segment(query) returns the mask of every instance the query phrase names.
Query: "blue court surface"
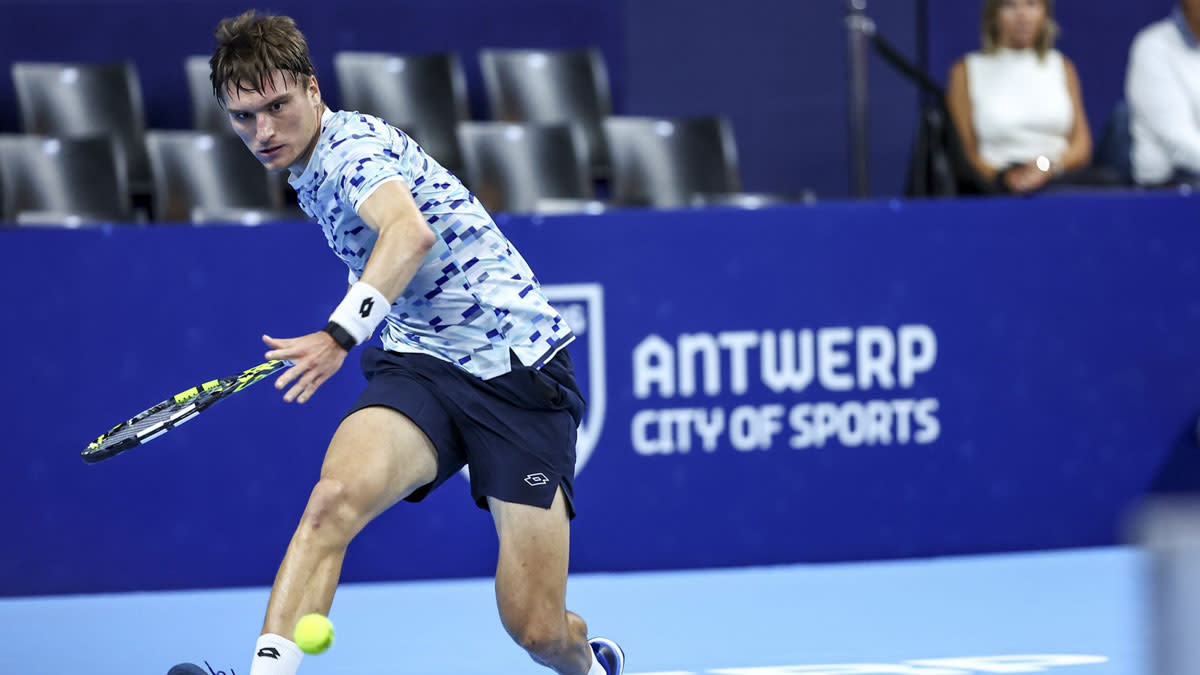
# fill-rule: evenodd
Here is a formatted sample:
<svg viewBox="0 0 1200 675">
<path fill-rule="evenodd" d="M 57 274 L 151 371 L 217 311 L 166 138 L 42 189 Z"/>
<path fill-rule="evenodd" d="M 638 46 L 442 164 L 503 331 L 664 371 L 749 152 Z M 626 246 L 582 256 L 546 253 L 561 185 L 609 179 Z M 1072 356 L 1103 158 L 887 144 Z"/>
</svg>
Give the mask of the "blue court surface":
<svg viewBox="0 0 1200 675">
<path fill-rule="evenodd" d="M 572 576 L 568 593 L 569 606 L 588 620 L 592 634 L 615 637 L 627 651 L 627 675 L 786 675 L 790 674 L 963 675 L 986 673 L 1046 672 L 1067 675 L 1149 675 L 1146 635 L 1146 555 L 1133 547 L 865 563 Z M 5 634 L 0 652 L 0 674 L 165 674 L 172 664 L 188 661 L 207 666 L 214 675 L 246 675 L 268 593 L 267 588 L 0 599 L 0 624 Z M 342 585 L 330 615 L 337 629 L 334 646 L 323 655 L 305 657 L 300 674 L 530 675 L 550 672 L 534 664 L 508 638 L 498 622 L 490 579 Z"/>
</svg>

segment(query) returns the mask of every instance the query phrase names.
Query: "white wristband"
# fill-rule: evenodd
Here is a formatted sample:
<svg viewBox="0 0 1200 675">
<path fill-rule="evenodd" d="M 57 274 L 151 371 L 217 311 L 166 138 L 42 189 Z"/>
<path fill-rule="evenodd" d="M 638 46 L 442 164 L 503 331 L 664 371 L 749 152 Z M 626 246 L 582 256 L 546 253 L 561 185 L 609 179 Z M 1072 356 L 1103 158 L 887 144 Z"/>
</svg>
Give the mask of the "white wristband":
<svg viewBox="0 0 1200 675">
<path fill-rule="evenodd" d="M 329 321 L 336 323 L 354 338 L 357 344 L 361 344 L 370 338 L 378 325 L 390 311 L 391 305 L 388 299 L 382 293 L 366 282 L 358 281 L 352 285 L 342 301 L 329 317 Z"/>
</svg>

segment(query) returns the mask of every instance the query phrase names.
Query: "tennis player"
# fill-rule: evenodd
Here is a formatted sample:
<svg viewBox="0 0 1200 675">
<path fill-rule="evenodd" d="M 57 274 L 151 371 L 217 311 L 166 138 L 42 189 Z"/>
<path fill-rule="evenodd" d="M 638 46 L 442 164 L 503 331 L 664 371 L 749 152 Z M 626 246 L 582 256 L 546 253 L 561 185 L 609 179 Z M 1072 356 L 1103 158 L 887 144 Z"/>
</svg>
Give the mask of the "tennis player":
<svg viewBox="0 0 1200 675">
<path fill-rule="evenodd" d="M 339 425 L 328 447 L 320 474 L 276 576 L 250 670 L 251 675 L 294 675 L 302 654 L 289 637 L 298 619 L 309 612 L 329 613 L 348 543 L 372 519 L 401 500 L 418 502 L 467 464 L 475 503 L 492 514 L 500 542 L 495 589 L 502 625 L 536 662 L 564 675 L 620 675 L 625 657 L 616 643 L 602 638 L 588 639 L 585 621 L 565 607 L 576 432 L 584 407 L 566 347 L 574 339 L 569 326 L 547 300 L 529 266 L 466 187 L 403 132 L 370 115 L 326 108 L 305 39 L 291 18 L 249 12 L 220 22 L 210 63 L 213 90 L 246 147 L 270 170 L 288 170 L 301 208 L 320 225 L 331 249 L 349 268 L 349 289 L 323 329 L 294 338 L 263 337 L 269 358 L 296 362 L 275 381 L 285 401 L 304 403 L 341 367 L 348 352 L 380 330 L 383 348 L 365 347 L 360 361 L 368 384 Z"/>
</svg>

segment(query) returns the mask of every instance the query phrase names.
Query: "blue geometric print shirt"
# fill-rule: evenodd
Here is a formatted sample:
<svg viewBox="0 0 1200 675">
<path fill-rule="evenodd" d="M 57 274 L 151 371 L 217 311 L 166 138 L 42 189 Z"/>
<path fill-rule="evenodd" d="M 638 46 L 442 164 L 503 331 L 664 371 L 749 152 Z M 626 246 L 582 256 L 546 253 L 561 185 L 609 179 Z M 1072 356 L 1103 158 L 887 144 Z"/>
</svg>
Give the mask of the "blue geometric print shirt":
<svg viewBox="0 0 1200 675">
<path fill-rule="evenodd" d="M 347 111 L 325 111 L 318 143 L 303 174 L 289 177 L 302 209 L 320 224 L 331 249 L 347 265 L 351 284 L 361 277 L 378 235 L 357 214 L 362 203 L 383 183 L 402 179 L 437 238 L 432 249 L 387 316 L 380 337 L 388 350 L 426 354 L 454 363 L 483 380 L 510 372 L 510 349 L 525 366 L 539 367 L 574 338 L 568 325 L 548 301 L 527 263 L 501 232 L 489 214 L 460 181 L 428 155 L 407 135 L 374 116 Z"/>
</svg>

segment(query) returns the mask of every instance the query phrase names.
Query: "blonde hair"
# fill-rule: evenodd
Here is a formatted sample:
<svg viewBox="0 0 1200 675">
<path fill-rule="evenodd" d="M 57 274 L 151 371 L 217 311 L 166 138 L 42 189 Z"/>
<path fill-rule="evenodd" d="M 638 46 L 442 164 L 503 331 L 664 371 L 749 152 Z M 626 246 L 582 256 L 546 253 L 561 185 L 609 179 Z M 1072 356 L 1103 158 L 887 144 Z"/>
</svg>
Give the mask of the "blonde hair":
<svg viewBox="0 0 1200 675">
<path fill-rule="evenodd" d="M 986 53 L 992 53 L 1001 47 L 998 14 L 1002 3 L 1006 0 L 984 0 L 981 25 L 982 43 L 982 50 Z M 1045 17 L 1035 39 L 1034 47 L 1040 57 L 1044 57 L 1053 47 L 1060 30 L 1059 26 L 1053 17 L 1053 0 L 1040 0 L 1045 11 Z"/>
<path fill-rule="evenodd" d="M 249 91 L 261 94 L 276 69 L 296 81 L 315 75 L 315 69 L 311 61 L 306 40 L 290 17 L 261 14 L 253 9 L 238 16 L 222 20 L 215 31 L 216 44 L 210 62 L 210 77 L 216 99 L 223 105 L 226 86 L 232 85 L 238 91 Z"/>
</svg>

